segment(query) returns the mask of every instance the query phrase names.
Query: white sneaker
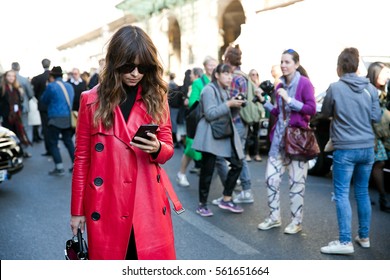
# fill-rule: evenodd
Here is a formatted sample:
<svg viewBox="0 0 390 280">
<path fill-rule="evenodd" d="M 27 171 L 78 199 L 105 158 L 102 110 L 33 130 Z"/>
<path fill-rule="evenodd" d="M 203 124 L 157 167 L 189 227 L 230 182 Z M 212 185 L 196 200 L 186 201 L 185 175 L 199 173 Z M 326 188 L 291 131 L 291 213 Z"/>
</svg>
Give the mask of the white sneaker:
<svg viewBox="0 0 390 280">
<path fill-rule="evenodd" d="M 223 196 L 220 197 L 216 199 L 212 200 L 212 204 L 215 205 L 217 205 L 217 207 L 222 200 L 223 200 Z"/>
<path fill-rule="evenodd" d="M 370 242 L 369 238 L 359 238 L 359 236 L 356 236 L 355 238 L 355 242 L 357 242 L 361 247 L 365 248 L 369 248 L 370 246 Z"/>
<path fill-rule="evenodd" d="M 253 203 L 254 201 L 253 195 L 251 190 L 247 190 L 239 193 L 233 200 L 234 203 Z"/>
<path fill-rule="evenodd" d="M 270 218 L 266 218 L 264 222 L 263 222 L 258 225 L 258 229 L 263 230 L 267 230 L 275 227 L 279 227 L 281 226 L 281 222 L 280 220 L 274 221 Z"/>
<path fill-rule="evenodd" d="M 301 224 L 297 225 L 294 223 L 292 222 L 285 228 L 284 233 L 289 234 L 295 234 L 301 231 L 302 229 L 302 228 Z"/>
<path fill-rule="evenodd" d="M 176 180 L 178 184 L 182 187 L 189 187 L 190 185 L 190 184 L 187 179 L 186 175 L 179 172 L 177 174 Z"/>
<path fill-rule="evenodd" d="M 321 253 L 328 254 L 350 254 L 354 253 L 354 248 L 351 242 L 345 243 L 341 243 L 339 242 L 341 241 L 337 240 L 329 243 L 327 246 L 321 247 Z"/>
<path fill-rule="evenodd" d="M 220 197 L 216 199 L 212 200 L 212 204 L 218 206 L 223 199 L 223 196 Z M 237 195 L 236 196 L 235 192 L 232 193 L 232 198 L 233 200 L 236 199 Z"/>
</svg>

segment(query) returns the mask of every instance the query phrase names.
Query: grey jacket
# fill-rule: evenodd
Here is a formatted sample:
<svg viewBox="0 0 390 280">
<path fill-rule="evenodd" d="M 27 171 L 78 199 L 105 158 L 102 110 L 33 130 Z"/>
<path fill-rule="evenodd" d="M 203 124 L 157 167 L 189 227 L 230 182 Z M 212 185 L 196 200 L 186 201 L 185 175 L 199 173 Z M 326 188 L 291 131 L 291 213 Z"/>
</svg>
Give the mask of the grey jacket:
<svg viewBox="0 0 390 280">
<path fill-rule="evenodd" d="M 232 142 L 230 138 L 216 140 L 213 137 L 209 121 L 214 120 L 225 114 L 230 114 L 230 109 L 227 105 L 228 95 L 227 91 L 221 88 L 214 83 L 210 83 L 202 89 L 200 101 L 203 115 L 197 126 L 196 132 L 192 148 L 201 152 L 206 152 L 226 158 L 230 158 L 235 149 L 239 158 L 242 159 L 244 158 L 243 150 L 239 136 L 233 124 L 232 125 L 234 133 L 234 147 L 232 146 Z M 222 101 L 216 94 L 220 93 L 224 96 Z"/>
<path fill-rule="evenodd" d="M 321 112 L 324 117 L 333 117 L 330 130 L 330 135 L 335 149 L 352 149 L 369 148 L 374 146 L 374 133 L 372 127 L 372 122 L 379 122 L 381 118 L 381 112 L 379 104 L 378 93 L 375 87 L 371 84 L 367 78 L 360 77 L 353 73 L 349 73 L 342 76 L 339 81 L 331 84 L 328 89 L 324 100 Z"/>
<path fill-rule="evenodd" d="M 30 82 L 27 78 L 22 76 L 17 72 L 16 73 L 16 77 L 19 83 L 23 89 L 23 113 L 25 113 L 29 112 L 29 103 L 28 101 L 34 96 L 34 92 L 32 86 Z"/>
</svg>

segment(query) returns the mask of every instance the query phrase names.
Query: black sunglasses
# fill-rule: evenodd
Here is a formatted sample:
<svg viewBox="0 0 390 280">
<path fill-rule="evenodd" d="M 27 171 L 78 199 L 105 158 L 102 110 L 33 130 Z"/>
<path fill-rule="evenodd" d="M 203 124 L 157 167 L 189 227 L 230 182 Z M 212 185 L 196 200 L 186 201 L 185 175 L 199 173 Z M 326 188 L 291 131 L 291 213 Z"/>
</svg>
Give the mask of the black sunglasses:
<svg viewBox="0 0 390 280">
<path fill-rule="evenodd" d="M 144 74 L 152 70 L 153 68 L 154 67 L 143 65 L 131 63 L 127 64 L 126 64 L 118 68 L 118 71 L 122 74 L 132 73 L 135 69 L 136 67 L 140 74 Z"/>
</svg>

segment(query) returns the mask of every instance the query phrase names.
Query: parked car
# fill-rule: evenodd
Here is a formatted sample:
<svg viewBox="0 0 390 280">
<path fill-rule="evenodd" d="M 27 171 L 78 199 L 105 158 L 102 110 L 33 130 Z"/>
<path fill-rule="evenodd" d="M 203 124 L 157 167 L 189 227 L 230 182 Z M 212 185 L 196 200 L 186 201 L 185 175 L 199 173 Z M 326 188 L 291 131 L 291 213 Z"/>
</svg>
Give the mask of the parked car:
<svg viewBox="0 0 390 280">
<path fill-rule="evenodd" d="M 21 146 L 20 142 L 17 136 L 10 130 L 1 126 L 0 127 L 0 183 L 7 180 L 10 180 L 12 176 L 22 170 L 24 165 L 23 162 L 23 150 Z"/>
<path fill-rule="evenodd" d="M 332 152 L 325 152 L 324 150 L 325 146 L 329 139 L 330 135 L 329 129 L 330 127 L 330 119 L 321 118 L 321 113 L 322 103 L 325 96 L 327 92 L 323 92 L 317 95 L 316 94 L 317 114 L 313 116 L 310 122 L 310 127 L 314 128 L 317 141 L 320 148 L 320 153 L 318 157 L 309 161 L 309 168 L 308 172 L 310 175 L 321 176 L 325 176 L 330 172 L 332 164 Z"/>
</svg>

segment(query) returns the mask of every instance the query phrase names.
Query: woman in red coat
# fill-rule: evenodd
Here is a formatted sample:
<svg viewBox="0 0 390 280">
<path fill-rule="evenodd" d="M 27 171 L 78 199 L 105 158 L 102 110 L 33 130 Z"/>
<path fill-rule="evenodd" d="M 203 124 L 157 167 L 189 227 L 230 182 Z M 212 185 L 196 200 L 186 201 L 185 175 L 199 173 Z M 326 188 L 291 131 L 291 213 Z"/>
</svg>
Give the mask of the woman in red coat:
<svg viewBox="0 0 390 280">
<path fill-rule="evenodd" d="M 80 106 L 76 131 L 76 146 L 72 185 L 71 210 L 71 227 L 75 235 L 79 226 L 83 232 L 86 224 L 90 259 L 175 259 L 174 238 L 168 193 L 177 211 L 183 210 L 180 203 L 177 199 L 167 175 L 160 166 L 173 156 L 172 136 L 167 98 L 167 84 L 162 80 L 163 69 L 157 57 L 157 51 L 152 41 L 142 29 L 134 26 L 125 26 L 118 30 L 113 36 L 109 44 L 106 57 L 106 65 L 103 71 L 100 85 L 81 95 Z M 148 133 L 149 139 L 136 137 L 140 144 L 133 142 L 133 138 L 140 125 L 153 123 L 159 125 L 156 134 Z"/>
</svg>

